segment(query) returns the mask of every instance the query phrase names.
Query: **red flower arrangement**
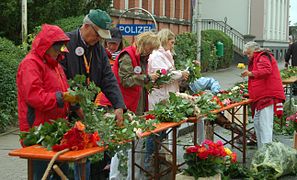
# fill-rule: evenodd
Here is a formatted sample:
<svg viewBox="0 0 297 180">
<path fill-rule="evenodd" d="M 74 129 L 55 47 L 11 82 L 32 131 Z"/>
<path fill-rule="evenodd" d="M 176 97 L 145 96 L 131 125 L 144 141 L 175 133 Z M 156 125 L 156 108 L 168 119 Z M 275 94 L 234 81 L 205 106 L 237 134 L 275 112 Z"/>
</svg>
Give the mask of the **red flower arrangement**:
<svg viewBox="0 0 297 180">
<path fill-rule="evenodd" d="M 286 118 L 286 120 L 290 122 L 290 124 L 291 122 L 293 126 L 295 131 L 297 131 L 297 113 L 294 114 Z"/>
<path fill-rule="evenodd" d="M 65 133 L 60 143 L 53 146 L 52 145 L 52 150 L 55 151 L 60 151 L 64 149 L 68 148 L 71 150 L 80 150 L 84 149 L 98 146 L 97 141 L 101 140 L 100 139 L 98 132 L 92 133 L 94 134 L 89 134 L 84 131 L 85 129 L 85 125 L 79 121 L 77 121 L 72 129 L 71 129 Z"/>
<path fill-rule="evenodd" d="M 199 177 L 206 177 L 213 176 L 217 174 L 222 172 L 226 165 L 226 164 L 235 163 L 236 161 L 236 154 L 234 153 L 229 149 L 224 147 L 222 142 L 218 141 L 215 143 L 209 140 L 205 140 L 201 145 L 192 146 L 187 148 L 185 155 L 184 153 L 184 158 L 188 166 L 188 168 L 184 171 L 189 175 L 193 176 L 197 179 Z"/>
</svg>

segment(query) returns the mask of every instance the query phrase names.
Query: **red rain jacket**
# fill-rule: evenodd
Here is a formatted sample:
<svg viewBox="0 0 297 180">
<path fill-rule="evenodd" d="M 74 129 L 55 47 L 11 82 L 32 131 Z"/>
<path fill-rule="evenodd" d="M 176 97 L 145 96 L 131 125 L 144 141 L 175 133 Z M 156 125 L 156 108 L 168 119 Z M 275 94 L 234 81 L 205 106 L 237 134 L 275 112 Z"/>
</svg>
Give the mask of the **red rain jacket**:
<svg viewBox="0 0 297 180">
<path fill-rule="evenodd" d="M 248 84 L 248 89 L 250 98 L 255 102 L 256 102 L 263 98 L 271 98 L 281 100 L 285 100 L 285 98 L 284 91 L 280 74 L 277 64 L 277 62 L 274 57 L 270 54 L 267 54 L 267 52 L 262 51 L 260 52 L 254 52 L 254 54 L 253 58 L 249 63 L 248 69 L 252 72 L 254 76 L 253 77 L 249 77 Z"/>
<path fill-rule="evenodd" d="M 46 122 L 49 122 L 49 119 L 66 118 L 69 106 L 69 104 L 62 101 L 62 92 L 66 92 L 69 86 L 66 77 L 62 68 L 58 61 L 48 56 L 46 52 L 55 42 L 64 41 L 68 42 L 70 40 L 63 31 L 63 30 L 56 26 L 44 24 L 40 32 L 36 37 L 33 42 L 31 51 L 27 55 L 22 61 L 19 66 L 16 79 L 18 98 L 18 112 L 20 131 L 28 131 L 33 126 L 37 126 Z"/>
</svg>

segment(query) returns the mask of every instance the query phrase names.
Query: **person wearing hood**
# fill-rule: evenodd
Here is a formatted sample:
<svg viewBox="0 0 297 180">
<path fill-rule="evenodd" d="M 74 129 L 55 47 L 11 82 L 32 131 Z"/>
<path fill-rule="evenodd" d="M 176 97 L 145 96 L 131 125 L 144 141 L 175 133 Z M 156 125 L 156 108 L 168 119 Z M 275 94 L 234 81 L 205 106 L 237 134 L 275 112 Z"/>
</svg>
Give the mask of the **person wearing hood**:
<svg viewBox="0 0 297 180">
<path fill-rule="evenodd" d="M 76 103 L 78 99 L 67 92 L 69 86 L 62 67 L 59 62 L 68 51 L 65 45 L 68 43 L 69 39 L 59 26 L 44 24 L 35 38 L 33 42 L 31 51 L 26 56 L 19 65 L 16 78 L 18 103 L 18 118 L 20 131 L 28 132 L 31 127 L 38 126 L 46 122 L 51 123 L 51 120 L 55 120 L 59 118 L 66 118 L 70 107 L 70 103 Z M 34 170 L 33 177 L 35 179 L 41 179 L 49 161 L 41 161 L 33 160 L 33 166 Z"/>
</svg>

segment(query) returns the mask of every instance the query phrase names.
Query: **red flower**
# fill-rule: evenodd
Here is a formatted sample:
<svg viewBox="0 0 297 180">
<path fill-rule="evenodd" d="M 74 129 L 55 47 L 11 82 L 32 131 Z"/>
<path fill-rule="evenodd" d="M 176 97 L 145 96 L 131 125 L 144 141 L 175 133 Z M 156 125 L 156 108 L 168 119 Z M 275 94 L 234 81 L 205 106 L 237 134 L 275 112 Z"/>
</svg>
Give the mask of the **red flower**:
<svg viewBox="0 0 297 180">
<path fill-rule="evenodd" d="M 167 70 L 165 69 L 161 69 L 161 74 L 166 75 L 167 74 Z"/>
<path fill-rule="evenodd" d="M 196 146 L 191 146 L 186 149 L 186 153 L 197 153 L 198 151 L 198 147 Z"/>
<path fill-rule="evenodd" d="M 207 159 L 209 154 L 209 153 L 206 147 L 202 146 L 202 147 L 198 149 L 198 153 L 197 154 L 200 159 Z"/>
<path fill-rule="evenodd" d="M 233 162 L 233 163 L 237 161 L 237 155 L 234 151 L 231 155 L 231 162 Z"/>
<path fill-rule="evenodd" d="M 155 119 L 155 115 L 151 114 L 147 114 L 145 117 L 146 120 Z"/>
</svg>

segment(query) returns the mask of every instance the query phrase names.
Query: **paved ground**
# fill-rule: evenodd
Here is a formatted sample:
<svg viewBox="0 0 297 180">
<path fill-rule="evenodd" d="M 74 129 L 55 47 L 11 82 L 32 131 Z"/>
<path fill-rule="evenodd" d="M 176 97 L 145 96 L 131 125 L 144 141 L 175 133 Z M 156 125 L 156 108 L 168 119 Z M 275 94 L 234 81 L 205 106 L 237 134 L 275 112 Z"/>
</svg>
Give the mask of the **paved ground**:
<svg viewBox="0 0 297 180">
<path fill-rule="evenodd" d="M 16 149 L 21 147 L 18 141 L 18 131 L 15 131 L 4 135 L 0 135 L 0 179 L 12 180 L 27 179 L 27 161 L 16 157 L 9 157 L 8 154 L 10 150 Z M 204 76 L 213 77 L 219 81 L 223 89 L 226 89 L 232 87 L 234 83 L 242 81 L 240 74 L 241 70 L 240 70 L 235 67 L 232 67 L 228 69 L 210 73 L 205 73 Z M 289 146 L 292 147 L 292 136 L 274 136 L 275 139 L 280 141 Z M 248 153 L 247 157 L 247 161 L 246 165 L 248 166 L 254 153 L 256 149 L 255 147 L 249 147 L 247 153 Z M 179 142 L 190 142 L 193 136 L 191 133 L 183 136 L 179 138 Z M 179 146 L 179 161 L 183 160 L 182 159 L 182 153 L 184 150 Z M 228 132 L 225 132 L 223 129 L 219 128 L 215 130 L 220 132 L 226 136 L 228 136 Z M 288 176 L 281 179 L 296 179 L 297 177 Z M 279 67 L 283 67 L 284 63 L 280 63 Z M 240 153 L 238 153 L 240 158 Z"/>
</svg>

